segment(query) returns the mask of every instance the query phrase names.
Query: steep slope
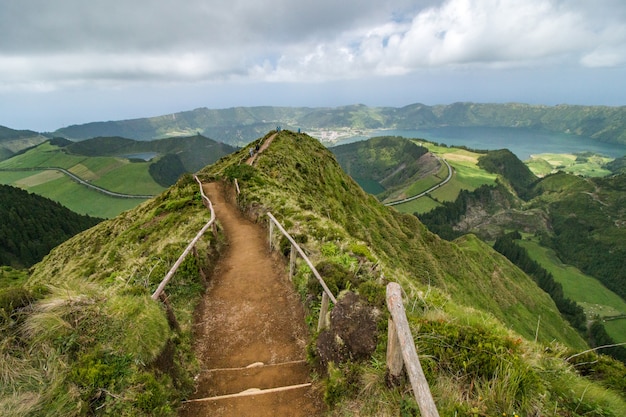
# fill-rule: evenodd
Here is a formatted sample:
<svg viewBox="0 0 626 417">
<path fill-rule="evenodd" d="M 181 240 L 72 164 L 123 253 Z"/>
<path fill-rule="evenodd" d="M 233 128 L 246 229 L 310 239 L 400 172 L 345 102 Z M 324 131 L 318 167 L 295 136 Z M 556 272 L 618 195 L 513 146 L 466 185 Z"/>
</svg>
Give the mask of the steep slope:
<svg viewBox="0 0 626 417">
<path fill-rule="evenodd" d="M 204 182 L 238 180 L 241 192 L 236 201 L 247 218 L 262 224 L 269 209 L 303 247 L 339 298 L 332 312 L 330 330 L 337 331 L 342 319 L 350 318 L 353 306 L 364 306 L 374 324 L 357 328 L 376 342 L 370 351 L 346 351 L 352 339 L 321 336 L 307 347 L 310 362 L 318 366 L 325 390 L 325 400 L 339 416 L 358 410 L 359 415 L 393 415 L 413 413 L 416 407 L 406 384 L 390 390 L 385 377 L 386 315 L 384 305 L 384 284 L 398 280 L 405 292 L 410 325 L 441 415 L 577 415 L 626 416 L 626 400 L 606 386 L 620 389 L 626 370 L 610 365 L 602 371 L 614 378 L 597 383 L 580 377 L 564 358 L 585 344 L 559 316 L 553 303 L 521 271 L 472 236 L 449 243 L 430 233 L 415 217 L 394 212 L 363 192 L 340 168 L 333 156 L 321 143 L 307 135 L 281 131 L 251 167 L 241 163 L 249 157 L 246 148 L 225 157 L 198 173 Z M 167 291 L 180 331 L 166 308 L 148 296 L 189 241 L 210 217 L 200 202 L 197 183 L 187 175 L 160 196 L 80 234 L 56 248 L 34 268 L 25 289 L 34 293 L 44 286 L 50 291 L 34 304 L 10 312 L 16 321 L 2 323 L 0 409 L 16 416 L 39 415 L 172 415 L 181 399 L 189 398 L 198 364 L 191 354 L 191 316 L 203 288 L 203 278 L 214 263 L 213 256 L 223 248 L 223 236 L 206 235 L 196 248 L 198 254 L 185 261 Z M 314 323 L 319 306 L 319 292 L 307 266 L 298 263 L 293 281 L 308 314 L 307 323 Z M 289 254 L 290 244 L 282 239 L 278 245 L 282 254 Z M 326 361 L 334 346 L 339 348 L 337 360 Z"/>
<path fill-rule="evenodd" d="M 420 158 L 428 152 L 426 148 L 418 146 L 406 139 L 398 137 L 377 137 L 370 140 L 341 145 L 330 148 L 345 172 L 349 175 L 363 188 L 373 194 L 378 194 L 384 190 L 397 186 L 401 186 L 413 180 L 419 179 L 419 175 L 424 175 L 424 164 L 420 163 Z M 372 183 L 378 185 L 378 192 L 372 192 Z"/>
<path fill-rule="evenodd" d="M 210 268 L 210 258 L 219 248 L 218 236 L 207 235 L 197 243 L 197 257 L 191 256 L 183 263 L 167 291 L 169 303 L 176 315 L 177 324 L 171 322 L 172 317 L 162 305 L 152 300 L 150 295 L 189 242 L 209 219 L 209 212 L 200 202 L 198 184 L 190 177 L 186 176 L 161 195 L 73 237 L 60 245 L 31 269 L 31 276 L 22 290 L 10 292 L 9 297 L 17 297 L 25 293 L 35 303 L 17 304 L 4 297 L 2 307 L 9 306 L 0 316 L 0 375 L 0 410 L 7 416 L 173 415 L 176 404 L 193 390 L 194 361 L 191 356 L 191 316 L 204 288 L 203 276 Z"/>
<path fill-rule="evenodd" d="M 567 350 L 556 339 L 575 349 L 585 348 L 585 342 L 559 315 L 552 301 L 522 272 L 480 240 L 470 236 L 449 243 L 432 234 L 413 216 L 403 215 L 383 206 L 360 189 L 342 170 L 326 148 L 309 136 L 282 130 L 258 160 L 254 168 L 239 166 L 243 154 L 232 155 L 201 171 L 204 180 L 222 178 L 237 179 L 241 190 L 238 203 L 249 218 L 264 221 L 264 212 L 271 211 L 306 248 L 307 252 L 340 300 L 366 299 L 375 311 L 382 307 L 381 294 L 385 282 L 390 280 L 402 282 L 410 306 L 412 327 L 420 351 L 430 358 L 426 371 L 436 392 L 435 399 L 444 415 L 475 412 L 488 414 L 503 413 L 568 415 L 573 409 L 568 406 L 584 396 L 587 409 L 611 409 L 603 415 L 618 415 L 626 411 L 624 399 L 599 387 L 595 395 L 582 395 L 589 383 L 574 375 L 566 362 L 558 358 Z M 351 351 L 353 341 L 341 336 L 342 343 L 336 344 L 341 314 L 339 310 L 331 315 L 331 333 L 322 332 L 313 345 L 312 359 L 326 371 L 326 400 L 341 416 L 342 410 L 359 408 L 363 415 L 397 414 L 400 402 L 410 409 L 415 403 L 402 395 L 389 403 L 380 399 L 387 394 L 384 377 L 372 363 L 384 360 L 384 331 L 378 334 L 378 346 L 369 362 L 362 363 L 363 351 Z M 314 321 L 320 295 L 306 268 L 299 268 L 294 281 Z M 530 341 L 535 339 L 553 352 L 560 352 L 556 356 L 540 354 L 541 348 Z M 290 246 L 280 244 L 285 254 Z M 517 375 L 512 380 L 501 375 Z"/>
<path fill-rule="evenodd" d="M 241 197 L 247 205 L 253 203 L 249 199 L 261 204 L 276 215 L 285 216 L 292 212 L 315 212 L 320 217 L 303 222 L 292 219 L 299 235 L 309 231 L 311 236 L 319 236 L 320 240 L 354 239 L 365 243 L 386 266 L 403 271 L 402 275 L 410 275 L 421 284 L 431 283 L 447 290 L 452 296 L 467 300 L 468 305 L 492 306 L 484 309 L 515 328 L 523 327 L 516 317 L 506 313 L 507 305 L 494 302 L 492 290 L 492 280 L 515 275 L 514 281 L 529 286 L 522 291 L 502 296 L 513 300 L 514 307 L 527 310 L 527 318 L 537 314 L 538 307 L 533 300 L 532 305 L 524 305 L 525 297 L 521 295 L 534 286 L 530 280 L 521 278 L 518 272 L 485 246 L 481 248 L 490 255 L 477 259 L 469 254 L 476 243 L 463 241 L 451 244 L 431 233 L 413 216 L 403 215 L 381 205 L 371 196 L 366 194 L 342 170 L 330 152 L 317 141 L 307 136 L 286 132 L 278 136 L 259 160 L 251 179 L 240 184 L 245 189 Z M 544 335 L 547 341 L 555 339 L 562 340 L 564 336 L 579 347 L 581 342 L 568 326 L 559 326 Z M 546 317 L 555 314 L 549 312 L 553 307 L 545 297 L 539 296 Z M 225 169 L 221 163 L 201 172 L 213 173 Z M 483 265 L 492 256 L 496 263 Z M 532 337 L 535 333 L 527 332 L 526 337 Z M 500 275 L 499 269 L 506 270 Z"/>
<path fill-rule="evenodd" d="M 38 262 L 53 248 L 74 235 L 97 224 L 101 219 L 80 215 L 71 211 L 52 200 L 35 195 L 21 189 L 0 184 L 0 265 L 9 265 L 15 267 L 29 267 Z"/>
</svg>

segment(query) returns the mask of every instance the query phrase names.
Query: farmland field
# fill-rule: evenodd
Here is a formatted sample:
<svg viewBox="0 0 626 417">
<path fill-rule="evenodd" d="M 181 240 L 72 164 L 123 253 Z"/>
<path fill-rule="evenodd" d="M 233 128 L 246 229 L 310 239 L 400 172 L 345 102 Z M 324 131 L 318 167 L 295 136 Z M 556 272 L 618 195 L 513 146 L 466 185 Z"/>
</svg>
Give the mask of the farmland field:
<svg viewBox="0 0 626 417">
<path fill-rule="evenodd" d="M 126 158 L 106 157 L 88 157 L 68 155 L 55 146 L 45 143 L 37 147 L 0 163 L 0 183 L 16 186 L 56 201 L 75 212 L 103 218 L 110 218 L 141 203 L 144 199 L 112 197 L 77 183 L 66 175 L 56 170 L 37 169 L 37 168 L 56 167 L 65 169 L 83 180 L 110 191 L 122 194 L 137 195 L 157 195 L 165 189 L 156 183 L 149 174 L 149 162 L 131 162 Z"/>
<path fill-rule="evenodd" d="M 448 148 L 416 140 L 414 142 L 426 147 L 432 152 L 448 161 L 454 172 L 451 180 L 443 186 L 435 190 L 431 194 L 436 201 L 427 196 L 402 204 L 394 206 L 398 211 L 408 213 L 425 213 L 440 205 L 436 202 L 454 201 L 462 189 L 473 190 L 484 184 L 495 184 L 496 175 L 487 172 L 476 165 L 481 154 L 458 148 Z M 415 195 L 426 190 L 444 179 L 447 175 L 447 170 L 444 164 L 437 175 L 422 179 L 407 188 L 406 195 Z"/>
</svg>

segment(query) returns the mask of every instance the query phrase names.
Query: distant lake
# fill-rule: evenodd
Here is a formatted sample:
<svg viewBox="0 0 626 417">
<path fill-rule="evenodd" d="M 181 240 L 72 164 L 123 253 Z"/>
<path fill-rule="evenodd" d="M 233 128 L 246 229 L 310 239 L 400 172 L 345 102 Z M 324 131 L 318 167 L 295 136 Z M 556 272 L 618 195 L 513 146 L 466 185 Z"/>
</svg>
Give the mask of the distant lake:
<svg viewBox="0 0 626 417">
<path fill-rule="evenodd" d="M 626 155 L 626 145 L 620 145 L 604 143 L 585 137 L 560 133 L 555 133 L 532 129 L 499 127 L 441 127 L 417 130 L 383 130 L 373 131 L 366 136 L 357 136 L 338 141 L 336 145 L 345 144 L 368 139 L 377 136 L 401 136 L 407 138 L 419 138 L 452 146 L 465 146 L 472 149 L 491 150 L 507 148 L 523 161 L 529 159 L 530 155 L 544 153 L 570 153 L 591 152 L 613 158 L 620 157 Z"/>
<path fill-rule="evenodd" d="M 144 152 L 142 153 L 129 154 L 121 155 L 121 156 L 128 159 L 141 159 L 145 161 L 149 161 L 157 156 L 159 154 L 156 152 Z"/>
</svg>

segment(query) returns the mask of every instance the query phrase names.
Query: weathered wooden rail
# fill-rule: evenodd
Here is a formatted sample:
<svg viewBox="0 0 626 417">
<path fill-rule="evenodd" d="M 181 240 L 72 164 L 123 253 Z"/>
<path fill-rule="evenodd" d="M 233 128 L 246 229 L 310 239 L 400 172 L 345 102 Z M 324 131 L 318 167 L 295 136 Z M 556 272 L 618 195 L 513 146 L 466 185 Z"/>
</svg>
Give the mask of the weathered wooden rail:
<svg viewBox="0 0 626 417">
<path fill-rule="evenodd" d="M 316 278 L 323 288 L 320 315 L 318 321 L 318 331 L 328 326 L 327 315 L 330 301 L 336 304 L 336 299 L 319 273 L 302 249 L 289 234 L 272 214 L 269 211 L 267 214 L 270 220 L 269 237 L 270 250 L 274 250 L 273 243 L 273 237 L 274 227 L 278 228 L 281 233 L 288 239 L 291 244 L 289 267 L 289 278 L 292 279 L 294 273 L 297 253 L 299 254 L 309 267 Z"/>
<path fill-rule="evenodd" d="M 407 319 L 402 300 L 402 292 L 399 284 L 392 282 L 387 285 L 386 294 L 387 305 L 391 316 L 389 320 L 388 327 L 387 366 L 391 376 L 399 378 L 405 366 L 422 417 L 439 417 L 428 383 L 424 375 Z"/>
<path fill-rule="evenodd" d="M 201 182 L 195 175 L 195 179 L 199 185 L 202 198 L 204 204 L 210 211 L 211 215 L 210 219 L 191 241 L 175 263 L 165 276 L 151 297 L 152 299 L 156 300 L 162 297 L 166 286 L 182 263 L 195 246 L 198 241 L 209 228 L 213 227 L 213 233 L 216 234 L 215 223 L 215 213 L 211 202 L 204 193 Z"/>
</svg>

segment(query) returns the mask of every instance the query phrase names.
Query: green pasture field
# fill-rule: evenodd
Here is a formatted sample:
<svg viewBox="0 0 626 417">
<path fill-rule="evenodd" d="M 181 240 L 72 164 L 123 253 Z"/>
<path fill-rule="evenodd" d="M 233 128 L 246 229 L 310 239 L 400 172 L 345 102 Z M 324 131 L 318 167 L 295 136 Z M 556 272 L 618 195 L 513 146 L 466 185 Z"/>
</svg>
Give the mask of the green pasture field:
<svg viewBox="0 0 626 417">
<path fill-rule="evenodd" d="M 554 275 L 555 280 L 563 286 L 564 295 L 580 304 L 589 318 L 596 316 L 605 317 L 626 314 L 626 301 L 605 287 L 596 279 L 584 274 L 576 268 L 562 263 L 551 249 L 540 246 L 536 241 L 524 239 L 518 242 L 528 250 L 530 257 Z M 604 322 L 608 334 L 618 343 L 626 342 L 626 319 Z"/>
<path fill-rule="evenodd" d="M 149 174 L 148 167 L 148 163 L 133 162 L 124 164 L 113 171 L 104 174 L 98 179 L 93 181 L 94 184 L 106 189 L 127 194 L 136 195 L 155 195 L 159 194 L 165 190 L 165 188 L 156 183 Z"/>
<path fill-rule="evenodd" d="M 64 154 L 59 147 L 45 143 L 37 147 L 0 163 L 0 169 L 20 169 L 44 167 L 55 167 L 64 168 L 80 178 L 102 188 L 114 192 L 132 195 L 157 195 L 166 190 L 153 180 L 149 173 L 149 162 L 131 162 L 127 159 L 114 157 L 88 157 Z M 52 170 L 43 170 L 39 171 L 0 171 L 0 183 L 19 187 L 56 201 L 75 212 L 103 218 L 111 218 L 142 203 L 142 199 L 112 197 L 77 183 L 61 172 Z"/>
<path fill-rule="evenodd" d="M 153 180 L 148 171 L 149 162 L 131 162 L 127 159 L 115 157 L 87 157 L 76 155 L 69 155 L 61 151 L 59 147 L 46 143 L 41 145 L 22 154 L 5 161 L 0 162 L 0 168 L 4 169 L 50 167 L 57 167 L 66 169 L 82 179 L 113 192 L 135 195 L 155 195 L 165 190 Z"/>
<path fill-rule="evenodd" d="M 441 204 L 437 202 L 454 201 L 461 190 L 473 190 L 485 184 L 495 184 L 496 175 L 489 173 L 478 166 L 478 159 L 481 155 L 464 149 L 443 147 L 415 140 L 416 144 L 427 147 L 430 151 L 446 160 L 453 169 L 453 176 L 449 182 L 431 193 L 433 199 L 427 196 L 402 204 L 394 206 L 398 211 L 408 213 L 426 213 Z M 443 180 L 447 175 L 447 167 L 443 164 L 437 175 L 419 180 L 407 188 L 406 195 L 415 195 L 428 189 Z"/>
<path fill-rule="evenodd" d="M 444 180 L 448 175 L 448 169 L 446 165 L 442 163 L 436 175 L 428 176 L 430 177 L 423 178 L 411 184 L 404 192 L 408 197 L 416 195 L 421 193 L 429 189 Z"/>
<path fill-rule="evenodd" d="M 0 184 L 15 186 L 58 202 L 76 213 L 89 215 L 102 218 L 113 218 L 122 212 L 135 207 L 145 200 L 141 199 L 119 198 L 109 196 L 79 184 L 72 180 L 66 175 L 54 170 L 46 170 L 42 171 L 0 171 Z"/>
<path fill-rule="evenodd" d="M 45 184 L 37 185 L 27 189 L 29 191 L 56 201 L 73 211 L 80 214 L 85 214 L 96 217 L 105 218 L 112 218 L 124 211 L 128 210 L 137 206 L 146 200 L 133 198 L 120 198 L 109 196 L 79 184 L 75 182 L 65 175 L 63 177 L 53 180 Z"/>
<path fill-rule="evenodd" d="M 587 177 L 603 177 L 612 173 L 602 167 L 607 163 L 614 159 L 596 155 L 555 154 L 549 153 L 541 154 L 532 155 L 530 159 L 524 162 L 535 175 L 542 177 L 560 170 L 572 174 Z"/>
</svg>

